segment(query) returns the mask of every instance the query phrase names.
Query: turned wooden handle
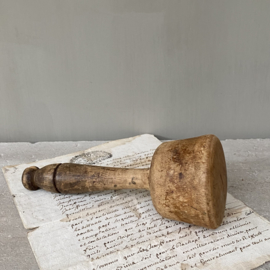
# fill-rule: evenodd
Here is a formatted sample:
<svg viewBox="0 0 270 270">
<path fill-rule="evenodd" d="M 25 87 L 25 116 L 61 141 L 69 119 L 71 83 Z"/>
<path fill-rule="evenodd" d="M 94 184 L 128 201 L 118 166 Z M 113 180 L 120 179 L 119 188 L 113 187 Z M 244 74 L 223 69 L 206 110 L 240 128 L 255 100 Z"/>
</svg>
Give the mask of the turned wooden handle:
<svg viewBox="0 0 270 270">
<path fill-rule="evenodd" d="M 133 169 L 119 168 L 105 167 L 67 163 L 59 164 L 51 164 L 40 169 L 37 167 L 30 167 L 25 169 L 22 176 L 22 182 L 25 188 L 29 190 L 36 190 L 40 188 L 49 191 L 57 193 L 73 194 L 80 193 L 85 193 L 93 191 L 97 191 L 119 189 L 149 189 L 149 184 L 148 180 L 149 174 L 149 169 Z"/>
</svg>

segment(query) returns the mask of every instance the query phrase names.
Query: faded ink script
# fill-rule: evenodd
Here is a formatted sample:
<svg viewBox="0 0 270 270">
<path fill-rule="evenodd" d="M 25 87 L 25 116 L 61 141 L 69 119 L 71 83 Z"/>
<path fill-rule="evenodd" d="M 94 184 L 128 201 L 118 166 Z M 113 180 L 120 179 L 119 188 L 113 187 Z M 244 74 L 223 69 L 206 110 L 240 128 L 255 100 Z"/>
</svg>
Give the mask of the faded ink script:
<svg viewBox="0 0 270 270">
<path fill-rule="evenodd" d="M 180 269 L 193 269 L 206 267 L 218 261 L 236 260 L 256 250 L 260 250 L 260 246 L 270 248 L 270 230 L 257 222 L 253 211 L 244 206 L 241 202 L 229 196 L 224 221 L 218 230 L 211 230 L 162 218 L 153 208 L 148 191 L 117 191 L 113 193 L 109 193 L 110 201 L 105 200 L 100 203 L 97 195 L 96 200 L 99 205 L 98 207 L 68 214 L 63 221 L 67 222 L 74 232 L 75 237 L 83 253 L 92 263 L 93 269 Z"/>
<path fill-rule="evenodd" d="M 237 258 L 240 254 L 253 250 L 258 245 L 266 245 L 270 247 L 270 230 L 252 222 L 253 211 L 247 208 L 240 202 L 229 195 L 224 220 L 220 228 L 216 230 L 211 230 L 183 223 L 162 218 L 154 209 L 149 191 L 145 190 L 117 190 L 83 195 L 79 199 L 68 195 L 64 196 L 57 194 L 53 196 L 66 218 L 61 220 L 67 222 L 72 229 L 83 253 L 92 263 L 93 269 L 163 269 L 170 268 L 195 269 L 199 267 L 208 266 L 219 259 L 226 260 L 233 257 Z M 153 151 L 148 151 L 135 155 L 116 159 L 103 165 L 123 167 L 146 167 L 150 164 Z"/>
</svg>

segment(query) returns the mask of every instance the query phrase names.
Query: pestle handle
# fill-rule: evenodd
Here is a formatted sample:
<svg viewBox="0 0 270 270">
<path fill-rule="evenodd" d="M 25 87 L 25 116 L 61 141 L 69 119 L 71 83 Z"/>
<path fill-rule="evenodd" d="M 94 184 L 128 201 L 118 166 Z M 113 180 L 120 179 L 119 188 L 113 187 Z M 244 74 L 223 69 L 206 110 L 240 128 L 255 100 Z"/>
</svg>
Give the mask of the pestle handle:
<svg viewBox="0 0 270 270">
<path fill-rule="evenodd" d="M 124 189 L 149 189 L 149 169 L 133 169 L 119 168 L 105 167 L 67 163 L 59 164 L 50 164 L 40 169 L 34 166 L 25 169 L 22 176 L 22 182 L 25 188 L 29 190 L 36 190 L 40 188 L 51 192 L 69 194 L 85 193 L 93 191 Z"/>
</svg>

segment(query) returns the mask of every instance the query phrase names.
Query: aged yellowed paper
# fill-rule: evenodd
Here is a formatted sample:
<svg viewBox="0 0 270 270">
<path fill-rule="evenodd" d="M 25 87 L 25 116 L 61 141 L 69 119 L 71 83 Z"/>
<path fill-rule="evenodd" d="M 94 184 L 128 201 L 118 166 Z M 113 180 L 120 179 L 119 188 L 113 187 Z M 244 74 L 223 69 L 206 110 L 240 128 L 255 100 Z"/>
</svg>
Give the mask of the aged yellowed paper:
<svg viewBox="0 0 270 270">
<path fill-rule="evenodd" d="M 41 190 L 31 192 L 25 189 L 20 183 L 21 172 L 30 165 L 41 167 L 51 163 L 62 162 L 74 162 L 97 165 L 141 168 L 150 166 L 152 153 L 160 143 L 153 135 L 144 135 L 136 137 L 112 142 L 89 149 L 85 151 L 34 163 L 8 167 L 4 169 L 5 176 L 25 227 L 33 230 L 27 235 L 38 263 L 41 269 L 168 269 L 252 269 L 270 259 L 270 223 L 255 213 L 241 202 L 228 194 L 225 216 L 223 223 L 217 230 L 211 230 L 162 218 L 155 210 L 152 204 L 150 194 L 148 190 L 123 190 L 98 192 L 89 194 L 73 195 L 52 194 Z"/>
</svg>

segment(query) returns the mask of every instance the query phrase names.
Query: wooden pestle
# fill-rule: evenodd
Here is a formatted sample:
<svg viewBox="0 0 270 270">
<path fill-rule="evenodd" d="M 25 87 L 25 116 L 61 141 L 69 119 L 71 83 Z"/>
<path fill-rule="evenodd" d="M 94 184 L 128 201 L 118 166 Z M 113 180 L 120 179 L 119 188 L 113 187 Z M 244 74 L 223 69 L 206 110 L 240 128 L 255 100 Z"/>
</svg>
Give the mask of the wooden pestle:
<svg viewBox="0 0 270 270">
<path fill-rule="evenodd" d="M 132 169 L 92 166 L 71 163 L 55 164 L 48 165 L 40 169 L 36 167 L 30 167 L 25 169 L 22 176 L 22 182 L 25 188 L 32 190 L 36 190 L 40 188 L 48 191 L 67 194 L 82 193 L 101 190 L 116 189 L 149 189 L 153 203 L 158 213 L 163 217 L 193 224 L 213 229 L 218 227 L 221 223 L 224 215 L 227 190 L 227 178 L 225 158 L 222 146 L 218 138 L 213 135 L 205 135 L 199 137 L 162 143 L 156 150 L 153 156 L 150 169 Z"/>
</svg>

